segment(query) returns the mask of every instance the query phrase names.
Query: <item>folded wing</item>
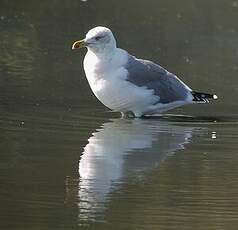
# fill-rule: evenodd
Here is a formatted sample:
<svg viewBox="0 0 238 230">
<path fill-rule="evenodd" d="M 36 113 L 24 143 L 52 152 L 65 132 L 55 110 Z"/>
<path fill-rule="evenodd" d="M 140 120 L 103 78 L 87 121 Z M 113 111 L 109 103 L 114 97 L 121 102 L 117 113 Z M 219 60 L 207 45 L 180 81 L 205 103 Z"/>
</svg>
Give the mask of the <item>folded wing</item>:
<svg viewBox="0 0 238 230">
<path fill-rule="evenodd" d="M 127 80 L 133 84 L 140 87 L 146 87 L 149 89 L 153 89 L 155 95 L 159 96 L 160 99 L 159 102 L 165 104 L 177 101 L 186 101 L 189 97 L 192 101 L 191 89 L 187 86 L 173 74 L 169 72 L 162 67 L 150 61 L 145 60 L 141 59 L 137 59 L 134 57 L 129 55 L 128 60 L 126 67 L 128 73 Z"/>
</svg>

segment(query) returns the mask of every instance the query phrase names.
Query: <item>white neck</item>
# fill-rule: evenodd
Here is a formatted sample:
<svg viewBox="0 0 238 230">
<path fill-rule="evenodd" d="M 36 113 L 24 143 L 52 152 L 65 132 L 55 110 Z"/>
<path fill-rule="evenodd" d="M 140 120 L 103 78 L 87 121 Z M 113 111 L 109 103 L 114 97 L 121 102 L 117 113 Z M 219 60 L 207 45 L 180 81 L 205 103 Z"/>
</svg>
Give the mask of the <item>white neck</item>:
<svg viewBox="0 0 238 230">
<path fill-rule="evenodd" d="M 84 67 L 86 74 L 87 78 L 91 77 L 92 75 L 91 74 L 93 73 L 93 77 L 96 78 L 106 77 L 105 72 L 109 72 L 112 70 L 116 71 L 116 70 L 122 66 L 124 66 L 127 61 L 128 56 L 127 52 L 118 48 L 113 48 L 115 49 L 106 50 L 99 52 L 95 52 L 95 50 L 89 49 L 84 59 Z"/>
<path fill-rule="evenodd" d="M 115 53 L 116 49 L 117 49 L 115 45 L 111 44 L 110 45 L 102 46 L 98 46 L 88 47 L 88 51 L 94 53 L 94 55 L 98 57 L 99 58 L 104 58 L 110 56 L 114 53 Z"/>
</svg>

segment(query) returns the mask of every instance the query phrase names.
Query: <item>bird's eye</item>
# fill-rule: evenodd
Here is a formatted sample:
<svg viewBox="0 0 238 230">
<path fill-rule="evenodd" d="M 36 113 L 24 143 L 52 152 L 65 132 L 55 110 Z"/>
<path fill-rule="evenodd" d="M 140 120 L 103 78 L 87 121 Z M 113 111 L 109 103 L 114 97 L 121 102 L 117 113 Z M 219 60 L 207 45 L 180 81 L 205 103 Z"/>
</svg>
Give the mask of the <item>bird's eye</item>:
<svg viewBox="0 0 238 230">
<path fill-rule="evenodd" d="M 101 36 L 97 36 L 96 35 L 95 40 L 99 40 L 103 37 Z"/>
</svg>

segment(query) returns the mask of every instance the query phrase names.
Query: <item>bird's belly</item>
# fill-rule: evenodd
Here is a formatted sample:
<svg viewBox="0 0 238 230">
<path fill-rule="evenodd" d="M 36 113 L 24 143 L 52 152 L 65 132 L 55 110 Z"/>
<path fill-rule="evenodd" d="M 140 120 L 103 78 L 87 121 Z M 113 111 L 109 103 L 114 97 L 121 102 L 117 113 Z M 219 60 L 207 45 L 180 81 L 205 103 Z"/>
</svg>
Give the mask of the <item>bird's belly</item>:
<svg viewBox="0 0 238 230">
<path fill-rule="evenodd" d="M 153 94 L 153 90 L 149 90 L 143 87 L 138 87 L 123 79 L 113 79 L 113 78 L 109 80 L 99 79 L 90 83 L 91 88 L 95 95 L 104 105 L 113 110 L 118 111 L 125 112 L 129 111 L 136 112 L 142 112 L 146 111 L 147 107 L 154 103 L 158 100 L 158 97 Z"/>
</svg>

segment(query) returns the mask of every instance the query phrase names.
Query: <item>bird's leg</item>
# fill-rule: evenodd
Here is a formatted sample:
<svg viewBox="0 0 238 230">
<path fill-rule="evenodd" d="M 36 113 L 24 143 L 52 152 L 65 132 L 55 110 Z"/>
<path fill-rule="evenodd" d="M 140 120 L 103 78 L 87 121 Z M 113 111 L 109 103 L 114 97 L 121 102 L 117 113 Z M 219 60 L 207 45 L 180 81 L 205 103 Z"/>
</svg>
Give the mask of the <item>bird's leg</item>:
<svg viewBox="0 0 238 230">
<path fill-rule="evenodd" d="M 129 118 L 135 118 L 135 116 L 133 112 L 129 111 L 127 112 L 121 112 L 122 118 L 125 119 L 129 119 L 127 118 L 131 119 Z"/>
<path fill-rule="evenodd" d="M 121 112 L 121 118 L 124 118 L 122 119 L 126 118 L 126 114 L 123 112 Z"/>
</svg>

